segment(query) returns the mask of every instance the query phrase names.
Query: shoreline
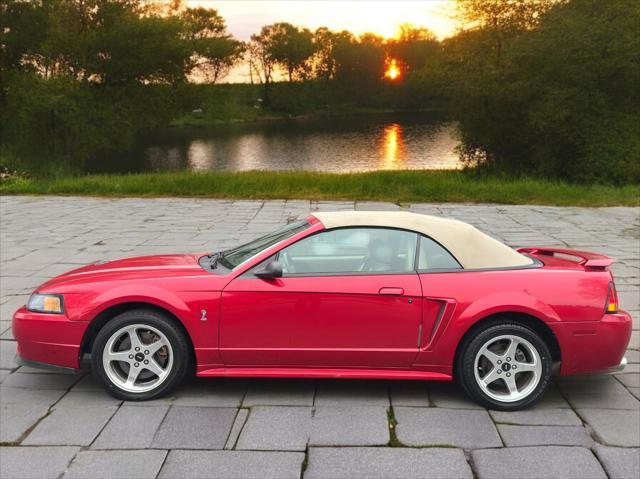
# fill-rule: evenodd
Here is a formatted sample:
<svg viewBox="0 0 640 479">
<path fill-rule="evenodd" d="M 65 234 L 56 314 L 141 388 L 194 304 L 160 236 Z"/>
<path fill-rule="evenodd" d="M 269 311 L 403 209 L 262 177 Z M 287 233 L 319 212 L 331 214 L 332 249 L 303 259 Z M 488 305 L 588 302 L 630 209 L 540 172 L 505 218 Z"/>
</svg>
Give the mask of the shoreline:
<svg viewBox="0 0 640 479">
<path fill-rule="evenodd" d="M 335 110 L 327 112 L 319 111 L 295 115 L 282 113 L 282 115 L 275 114 L 265 115 L 258 115 L 254 117 L 238 118 L 231 118 L 224 120 L 201 118 L 192 113 L 189 113 L 173 120 L 163 128 L 176 129 L 194 127 L 219 126 L 242 124 L 280 122 L 321 119 L 325 119 L 354 116 L 355 117 L 372 115 L 417 115 L 422 114 L 441 115 L 442 119 L 447 119 L 447 114 L 445 109 L 436 108 L 403 110 L 387 108 L 381 109 L 371 109 L 367 108 L 347 109 L 343 110 L 338 107 Z"/>
</svg>

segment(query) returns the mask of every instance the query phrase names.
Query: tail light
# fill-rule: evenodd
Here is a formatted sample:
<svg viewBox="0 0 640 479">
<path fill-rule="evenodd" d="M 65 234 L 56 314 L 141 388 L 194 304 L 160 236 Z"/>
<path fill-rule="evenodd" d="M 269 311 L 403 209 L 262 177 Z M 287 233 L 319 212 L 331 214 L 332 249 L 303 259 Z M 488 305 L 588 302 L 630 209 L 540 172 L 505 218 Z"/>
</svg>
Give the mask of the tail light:
<svg viewBox="0 0 640 479">
<path fill-rule="evenodd" d="M 615 285 L 612 281 L 609 285 L 609 287 L 605 309 L 605 313 L 617 313 L 619 305 L 617 292 Z"/>
</svg>

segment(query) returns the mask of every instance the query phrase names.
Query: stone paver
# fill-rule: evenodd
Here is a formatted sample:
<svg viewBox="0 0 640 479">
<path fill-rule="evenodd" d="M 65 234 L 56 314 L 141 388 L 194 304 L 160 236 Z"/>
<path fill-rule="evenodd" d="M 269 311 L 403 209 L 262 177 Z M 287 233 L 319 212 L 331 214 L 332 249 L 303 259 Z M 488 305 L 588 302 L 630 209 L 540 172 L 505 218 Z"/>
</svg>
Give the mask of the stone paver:
<svg viewBox="0 0 640 479">
<path fill-rule="evenodd" d="M 237 412 L 233 425 L 226 442 L 224 449 L 234 449 L 238 440 L 239 436 L 243 429 L 249 414 L 250 409 L 244 408 L 239 408 Z"/>
<path fill-rule="evenodd" d="M 638 388 L 640 387 L 640 374 L 636 373 L 627 373 L 623 374 L 619 374 L 615 376 L 627 389 Z M 632 366 L 639 366 L 636 364 L 632 365 L 628 365 L 630 370 Z"/>
<path fill-rule="evenodd" d="M 435 383 L 430 386 L 430 398 L 432 403 L 437 407 L 458 409 L 474 409 L 479 410 L 483 408 L 474 402 L 464 394 L 460 394 L 460 389 L 455 384 L 447 383 Z"/>
<path fill-rule="evenodd" d="M 312 406 L 314 401 L 315 391 L 315 383 L 310 381 L 302 380 L 275 380 L 273 383 L 269 381 L 257 381 L 249 386 L 249 390 L 243 400 L 243 407 L 260 406 Z"/>
<path fill-rule="evenodd" d="M 417 381 L 413 382 L 398 382 L 390 384 L 391 392 L 391 402 L 394 407 L 403 406 L 427 407 L 430 405 L 429 396 L 429 384 L 421 381 Z"/>
<path fill-rule="evenodd" d="M 14 362 L 14 358 L 16 353 L 16 344 L 14 341 L 4 340 L 0 340 L 0 369 L 14 369 L 19 366 Z"/>
<path fill-rule="evenodd" d="M 10 317 L 40 282 L 89 262 L 136 255 L 225 249 L 251 239 L 315 210 L 399 210 L 399 205 L 375 202 L 243 201 L 196 199 L 109 199 L 49 197 L 0 197 L 0 440 L 6 445 L 0 451 L 0 477 L 64 477 L 132 476 L 149 477 L 300 478 L 305 461 L 304 477 L 473 477 L 509 477 L 562 478 L 586 477 L 635 478 L 639 476 L 640 416 L 640 210 L 636 208 L 560 208 L 540 206 L 417 204 L 407 206 L 412 211 L 458 218 L 513 246 L 548 244 L 603 252 L 619 260 L 612 267 L 622 304 L 633 316 L 633 332 L 627 356 L 629 365 L 623 373 L 557 379 L 534 408 L 514 413 L 487 411 L 470 401 L 455 384 L 411 381 L 366 381 L 215 379 L 191 380 L 167 397 L 148 402 L 121 402 L 107 395 L 95 377 L 53 374 L 13 363 L 16 347 L 11 330 Z M 395 447 L 385 447 L 391 439 L 387 414 L 392 406 L 397 423 Z"/>
<path fill-rule="evenodd" d="M 550 445 L 571 446 L 580 446 L 589 447 L 594 443 L 587 430 L 581 426 L 528 426 L 498 425 L 498 430 L 503 441 L 507 447 L 518 446 Z"/>
<path fill-rule="evenodd" d="M 65 394 L 61 400 L 55 404 L 54 408 L 61 408 L 65 407 L 70 408 L 95 407 L 106 406 L 118 406 L 122 404 L 122 401 L 111 396 L 104 391 L 72 391 Z"/>
<path fill-rule="evenodd" d="M 32 389 L 51 389 L 66 390 L 79 379 L 77 376 L 61 374 L 49 374 L 45 373 L 41 374 L 22 373 L 18 371 L 8 377 L 3 383 L 3 387 L 10 387 Z"/>
<path fill-rule="evenodd" d="M 640 444 L 640 415 L 637 410 L 626 411 L 620 410 L 594 409 L 583 409 L 577 411 L 585 421 L 594 431 L 596 435 L 603 444 L 615 446 L 632 447 L 638 447 Z"/>
<path fill-rule="evenodd" d="M 502 442 L 488 413 L 482 410 L 472 410 L 433 408 L 420 408 L 400 407 L 394 409 L 396 419 L 398 423 L 396 433 L 399 440 L 404 444 L 410 446 L 454 446 L 469 449 L 485 447 L 502 447 Z"/>
<path fill-rule="evenodd" d="M 139 450 L 135 451 L 82 451 L 77 455 L 64 475 L 64 479 L 83 479 L 87 478 L 98 479 L 155 479 L 165 459 L 167 452 L 159 450 Z"/>
<path fill-rule="evenodd" d="M 20 440 L 26 433 L 30 429 L 37 424 L 40 419 L 47 414 L 48 408 L 27 403 L 23 404 L 2 404 L 0 407 L 0 442 L 5 443 L 14 443 Z"/>
<path fill-rule="evenodd" d="M 246 392 L 246 386 L 240 381 L 227 381 L 214 379 L 210 381 L 198 381 L 194 383 L 188 384 L 173 393 L 173 397 L 171 401 L 171 405 L 184 406 L 219 407 L 239 407 L 242 400 Z"/>
<path fill-rule="evenodd" d="M 331 446 L 375 446 L 388 444 L 390 438 L 387 411 L 384 407 L 376 406 L 338 406 L 334 407 L 317 407 L 312 420 L 310 439 L 310 445 Z"/>
<path fill-rule="evenodd" d="M 608 474 L 610 479 L 637 479 L 640 475 L 640 448 L 624 448 L 610 447 L 599 445 L 595 445 L 595 452 Z"/>
<path fill-rule="evenodd" d="M 101 449 L 141 449 L 151 446 L 157 431 L 165 417 L 168 411 L 168 406 L 148 406 L 144 407 L 122 406 L 107 425 L 102 431 L 92 446 L 92 448 Z"/>
<path fill-rule="evenodd" d="M 65 391 L 59 390 L 35 389 L 14 388 L 3 385 L 0 389 L 0 441 L 6 443 L 12 443 L 17 441 L 44 416 L 46 415 L 51 406 L 57 402 L 65 393 Z"/>
<path fill-rule="evenodd" d="M 60 408 L 54 410 L 38 424 L 22 443 L 29 445 L 73 445 L 86 446 L 90 445 L 116 411 L 117 407 L 87 407 L 85 408 Z"/>
<path fill-rule="evenodd" d="M 511 479 L 515 477 L 522 479 L 549 479 L 566 478 L 577 479 L 581 478 L 598 479 L 607 479 L 606 474 L 599 462 L 589 449 L 577 447 L 549 446 L 545 447 L 526 447 L 478 450 L 471 452 L 476 472 L 479 479 Z"/>
<path fill-rule="evenodd" d="M 560 382 L 560 387 L 567 397 L 571 405 L 576 409 L 585 408 L 626 409 L 631 410 L 638 409 L 638 401 L 616 377 L 610 375 L 606 376 L 582 376 L 566 378 L 562 378 Z"/>
<path fill-rule="evenodd" d="M 383 381 L 376 381 L 372 382 L 343 380 L 338 382 L 329 381 L 323 382 L 319 382 L 315 400 L 315 406 L 380 406 L 389 407 L 390 403 L 389 398 L 389 391 L 388 384 Z"/>
<path fill-rule="evenodd" d="M 572 409 L 539 409 L 534 408 L 526 410 L 513 412 L 495 411 L 489 411 L 495 423 L 538 426 L 542 425 L 557 426 L 581 426 L 582 422 Z"/>
<path fill-rule="evenodd" d="M 310 448 L 308 467 L 304 474 L 305 479 L 322 479 L 326 478 L 341 479 L 349 479 L 357 477 L 365 477 L 369 479 L 385 479 L 389 478 L 406 479 L 422 479 L 450 477 L 464 479 L 473 477 L 471 470 L 465 459 L 463 452 L 459 449 L 441 448 L 417 449 L 397 448 L 360 448 Z"/>
<path fill-rule="evenodd" d="M 305 455 L 300 452 L 233 451 L 190 451 L 178 450 L 170 452 L 165 464 L 158 477 L 164 479 L 172 479 L 178 477 L 186 479 L 299 479 Z"/>
<path fill-rule="evenodd" d="M 56 479 L 60 477 L 76 454 L 80 448 L 74 447 L 0 447 L 0 477 L 10 479 Z"/>
<path fill-rule="evenodd" d="M 157 432 L 153 441 L 152 446 L 156 448 L 171 449 L 175 448 L 188 449 L 223 449 L 232 426 L 237 411 L 232 408 L 186 407 L 172 406 Z"/>
<path fill-rule="evenodd" d="M 302 407 L 253 407 L 237 442 L 237 449 L 262 450 L 279 450 L 304 451 L 309 439 L 312 408 Z"/>
</svg>

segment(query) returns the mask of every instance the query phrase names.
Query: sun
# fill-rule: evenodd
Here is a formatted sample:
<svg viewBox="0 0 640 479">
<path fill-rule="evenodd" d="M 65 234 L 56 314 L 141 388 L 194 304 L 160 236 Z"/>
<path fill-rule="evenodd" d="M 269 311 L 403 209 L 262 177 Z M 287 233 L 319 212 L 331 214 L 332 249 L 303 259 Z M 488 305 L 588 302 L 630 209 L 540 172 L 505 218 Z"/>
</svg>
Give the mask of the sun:
<svg viewBox="0 0 640 479">
<path fill-rule="evenodd" d="M 398 79 L 401 75 L 401 71 L 397 63 L 397 59 L 390 59 L 387 63 L 387 67 L 384 74 L 385 78 L 392 80 Z"/>
</svg>

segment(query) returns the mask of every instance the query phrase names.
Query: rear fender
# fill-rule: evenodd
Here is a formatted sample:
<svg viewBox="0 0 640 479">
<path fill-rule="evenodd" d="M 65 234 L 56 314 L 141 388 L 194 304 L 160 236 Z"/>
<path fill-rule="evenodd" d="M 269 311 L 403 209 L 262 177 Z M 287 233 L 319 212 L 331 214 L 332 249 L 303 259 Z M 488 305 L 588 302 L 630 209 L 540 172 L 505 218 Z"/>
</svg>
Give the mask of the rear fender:
<svg viewBox="0 0 640 479">
<path fill-rule="evenodd" d="M 520 292 L 509 292 L 507 293 L 497 293 L 486 296 L 470 304 L 465 310 L 461 312 L 458 321 L 461 325 L 465 325 L 465 332 L 477 322 L 489 316 L 501 313 L 516 312 L 530 315 L 546 323 L 551 323 L 560 322 L 561 318 L 557 314 L 552 307 L 533 296 Z"/>
<path fill-rule="evenodd" d="M 416 366 L 424 366 L 444 373 L 451 374 L 455 354 L 463 337 L 474 325 L 490 316 L 503 313 L 520 313 L 529 315 L 551 326 L 560 322 L 560 318 L 549 305 L 530 295 L 520 292 L 508 292 L 487 295 L 470 304 L 465 308 L 456 309 L 454 315 L 444 327 L 444 331 L 440 334 L 436 344 L 430 347 L 430 351 L 423 351 L 416 360 Z"/>
<path fill-rule="evenodd" d="M 449 326 L 447 335 L 452 339 L 448 349 L 452 362 L 454 353 L 463 337 L 471 328 L 479 322 L 493 315 L 508 313 L 522 313 L 537 318 L 550 326 L 561 321 L 559 317 L 551 307 L 538 299 L 524 293 L 512 292 L 491 294 L 480 299 L 471 304 L 459 314 Z"/>
</svg>

